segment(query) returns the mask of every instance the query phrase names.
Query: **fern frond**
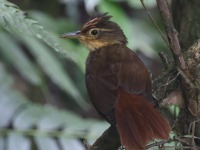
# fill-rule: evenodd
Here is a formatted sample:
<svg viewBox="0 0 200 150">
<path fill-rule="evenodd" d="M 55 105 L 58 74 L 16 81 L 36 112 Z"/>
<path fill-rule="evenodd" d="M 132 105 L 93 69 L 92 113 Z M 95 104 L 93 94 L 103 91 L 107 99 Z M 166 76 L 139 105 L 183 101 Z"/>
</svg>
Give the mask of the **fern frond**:
<svg viewBox="0 0 200 150">
<path fill-rule="evenodd" d="M 35 37 L 43 41 L 44 42 L 56 51 L 64 54 L 67 55 L 64 51 L 59 45 L 55 38 L 54 39 L 53 34 L 44 29 L 45 28 L 36 21 L 26 17 L 26 12 L 24 12 L 18 8 L 19 7 L 5 0 L 1 0 L 0 3 L 0 23 L 4 28 L 5 29 L 10 32 L 13 33 L 17 32 L 30 35 Z"/>
<path fill-rule="evenodd" d="M 34 143 L 42 150 L 41 146 L 49 150 L 59 150 L 60 146 L 66 148 L 66 142 L 68 148 L 73 150 L 75 146 L 77 150 L 83 150 L 84 148 L 76 138 L 82 138 L 91 140 L 97 138 L 101 134 L 100 131 L 103 132 L 108 126 L 108 124 L 100 121 L 89 119 L 84 119 L 71 112 L 67 111 L 62 111 L 50 106 L 44 106 L 30 102 L 27 98 L 12 88 L 13 82 L 12 76 L 10 76 L 2 65 L 0 65 L 0 144 L 0 149 L 5 149 L 1 147 L 3 143 L 6 143 L 10 150 L 15 150 L 16 148 L 22 150 L 31 150 L 31 140 L 34 139 Z M 51 145 L 51 148 L 47 147 Z"/>
</svg>

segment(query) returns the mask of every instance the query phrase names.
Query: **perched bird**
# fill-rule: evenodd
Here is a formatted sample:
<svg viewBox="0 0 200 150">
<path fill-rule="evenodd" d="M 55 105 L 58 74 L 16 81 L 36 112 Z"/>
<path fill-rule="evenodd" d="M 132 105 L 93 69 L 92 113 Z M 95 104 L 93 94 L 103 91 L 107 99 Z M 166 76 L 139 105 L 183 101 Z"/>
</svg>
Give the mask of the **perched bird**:
<svg viewBox="0 0 200 150">
<path fill-rule="evenodd" d="M 155 138 L 158 139 L 168 139 L 169 133 L 171 129 L 165 118 L 155 109 L 151 103 L 152 96 L 151 81 L 149 73 L 147 69 L 135 53 L 126 46 L 127 42 L 127 39 L 122 30 L 115 22 L 110 21 L 111 16 L 106 13 L 102 13 L 96 15 L 86 22 L 80 30 L 75 32 L 63 34 L 61 37 L 66 38 L 76 38 L 88 48 L 90 52 L 87 59 L 86 66 L 86 73 L 85 77 L 87 89 L 91 100 L 98 113 L 102 116 L 114 127 L 116 127 L 120 137 L 121 143 L 128 150 L 143 150 L 148 142 Z"/>
</svg>

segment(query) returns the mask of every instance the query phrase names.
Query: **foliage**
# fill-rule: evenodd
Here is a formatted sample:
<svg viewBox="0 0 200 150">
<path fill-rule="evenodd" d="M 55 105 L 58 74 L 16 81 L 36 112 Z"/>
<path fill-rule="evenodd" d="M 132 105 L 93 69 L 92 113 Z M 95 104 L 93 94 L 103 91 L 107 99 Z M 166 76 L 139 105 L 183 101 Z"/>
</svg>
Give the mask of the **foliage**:
<svg viewBox="0 0 200 150">
<path fill-rule="evenodd" d="M 29 47 L 31 52 L 35 57 L 40 66 L 44 69 L 45 73 L 59 86 L 69 94 L 76 100 L 78 105 L 85 107 L 87 103 L 84 103 L 83 98 L 68 76 L 65 72 L 63 67 L 58 61 L 45 46 L 35 39 L 27 35 L 31 35 L 43 41 L 57 51 L 65 53 L 63 49 L 61 48 L 56 40 L 55 36 L 47 31 L 40 25 L 35 21 L 24 17 L 24 13 L 11 3 L 5 1 L 4 3 L 0 3 L 0 11 L 1 15 L 0 20 L 1 23 L 5 29 L 22 39 L 22 40 L 27 47 Z M 18 66 L 19 71 L 31 82 L 38 85 L 41 84 L 39 75 L 36 75 L 36 71 L 31 66 L 31 62 L 28 62 L 29 60 L 22 56 L 23 54 L 15 51 L 19 57 L 23 57 L 25 62 L 19 62 Z M 18 46 L 11 41 L 8 36 L 1 35 L 1 40 L 8 43 L 1 42 L 2 46 L 0 47 L 5 50 L 3 52 L 5 56 L 7 53 L 7 58 L 13 59 L 9 52 L 6 51 L 14 51 L 13 48 Z M 29 68 L 28 66 L 25 67 L 31 71 L 24 70 L 24 68 L 21 64 L 29 64 Z M 37 79 L 31 79 L 33 74 Z M 13 44 L 11 45 L 9 44 L 9 40 Z M 20 58 L 16 60 L 21 60 Z M 72 58 L 74 57 L 69 57 Z M 9 60 L 12 61 L 14 60 Z M 14 64 L 16 63 L 11 63 Z"/>
<path fill-rule="evenodd" d="M 100 129 L 106 130 L 107 124 L 93 120 L 89 119 L 83 119 L 72 113 L 67 111 L 61 111 L 51 106 L 42 106 L 31 102 L 23 95 L 12 88 L 13 79 L 6 71 L 2 64 L 0 67 L 0 125 L 0 149 L 4 150 L 4 147 L 8 147 L 9 150 L 15 150 L 17 146 L 19 150 L 31 150 L 31 145 L 36 144 L 36 147 L 40 150 L 48 149 L 53 150 L 59 149 L 59 145 L 64 149 L 75 149 L 80 150 L 84 149 L 83 145 L 76 138 L 92 139 L 97 138 L 98 134 L 101 132 Z M 14 129 L 5 128 L 10 126 Z"/>
<path fill-rule="evenodd" d="M 35 86 L 45 92 L 51 92 L 46 88 L 47 84 L 44 78 L 47 76 L 61 89 L 69 95 L 82 110 L 88 109 L 88 105 L 84 99 L 76 84 L 74 83 L 62 64 L 58 54 L 63 54 L 68 61 L 75 60 L 78 64 L 80 70 L 83 70 L 83 60 L 85 59 L 79 56 L 87 55 L 82 52 L 73 52 L 68 49 L 76 49 L 74 45 L 68 42 L 63 43 L 59 36 L 46 30 L 35 20 L 27 18 L 24 13 L 15 5 L 7 1 L 0 1 L 0 23 L 2 27 L 0 33 L 0 82 L 0 149 L 5 149 L 6 146 L 9 150 L 15 150 L 16 146 L 20 150 L 38 149 L 42 150 L 46 149 L 50 150 L 65 149 L 74 149 L 81 150 L 85 148 L 78 139 L 83 138 L 89 140 L 94 140 L 107 127 L 107 123 L 100 122 L 96 120 L 87 119 L 83 119 L 71 112 L 67 111 L 61 111 L 51 106 L 44 106 L 31 102 L 20 89 L 20 85 L 16 85 L 15 90 L 13 87 L 16 83 L 17 78 L 10 73 L 12 73 L 11 69 L 15 68 L 26 83 Z M 57 53 L 56 53 L 50 49 L 54 49 Z M 29 52 L 31 56 L 27 55 Z M 28 50 L 24 49 L 25 46 Z"/>
</svg>

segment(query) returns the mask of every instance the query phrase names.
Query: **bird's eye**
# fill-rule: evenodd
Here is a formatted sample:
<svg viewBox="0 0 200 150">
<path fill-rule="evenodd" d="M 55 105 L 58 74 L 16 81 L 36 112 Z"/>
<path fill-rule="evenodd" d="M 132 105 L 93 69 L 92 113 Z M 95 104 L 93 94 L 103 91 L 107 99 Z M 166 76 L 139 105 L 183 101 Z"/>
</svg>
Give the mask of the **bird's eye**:
<svg viewBox="0 0 200 150">
<path fill-rule="evenodd" d="M 94 29 L 90 31 L 90 34 L 94 36 L 95 36 L 100 32 L 98 30 Z"/>
</svg>

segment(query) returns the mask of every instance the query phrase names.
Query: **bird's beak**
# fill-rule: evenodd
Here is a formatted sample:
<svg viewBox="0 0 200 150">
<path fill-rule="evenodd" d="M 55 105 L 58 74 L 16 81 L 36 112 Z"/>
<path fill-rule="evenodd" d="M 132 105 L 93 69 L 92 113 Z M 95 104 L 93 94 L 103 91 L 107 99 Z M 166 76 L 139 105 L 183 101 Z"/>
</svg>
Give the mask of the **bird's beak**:
<svg viewBox="0 0 200 150">
<path fill-rule="evenodd" d="M 65 38 L 78 39 L 80 36 L 80 31 L 76 31 L 76 32 L 65 33 L 60 36 L 61 38 Z"/>
</svg>

